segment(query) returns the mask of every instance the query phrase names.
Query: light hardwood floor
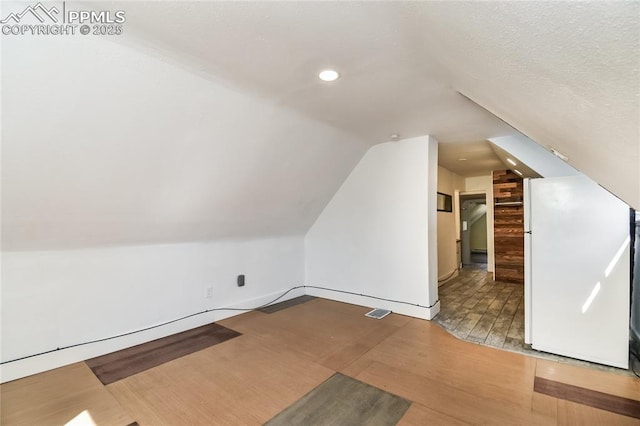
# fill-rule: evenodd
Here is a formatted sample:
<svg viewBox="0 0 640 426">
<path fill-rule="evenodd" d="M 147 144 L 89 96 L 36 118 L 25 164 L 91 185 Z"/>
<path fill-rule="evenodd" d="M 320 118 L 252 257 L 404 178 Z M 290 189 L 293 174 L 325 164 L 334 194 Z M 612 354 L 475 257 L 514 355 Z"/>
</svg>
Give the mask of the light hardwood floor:
<svg viewBox="0 0 640 426">
<path fill-rule="evenodd" d="M 539 424 L 552 425 L 593 424 L 613 425 L 640 424 L 640 420 L 534 392 L 533 387 L 535 376 L 640 401 L 640 379 L 548 361 L 459 340 L 433 323 L 393 314 L 380 321 L 363 316 L 370 309 L 321 299 L 316 299 L 270 314 L 255 311 L 222 321 L 223 325 L 244 334 L 238 337 L 169 362 L 105 386 L 98 381 L 83 362 L 2 385 L 0 389 L 2 401 L 1 425 L 62 425 L 85 411 L 100 425 L 127 425 L 135 421 L 142 425 L 257 425 L 267 421 L 338 372 L 412 401 L 399 425 L 482 424 L 519 425 Z"/>
</svg>

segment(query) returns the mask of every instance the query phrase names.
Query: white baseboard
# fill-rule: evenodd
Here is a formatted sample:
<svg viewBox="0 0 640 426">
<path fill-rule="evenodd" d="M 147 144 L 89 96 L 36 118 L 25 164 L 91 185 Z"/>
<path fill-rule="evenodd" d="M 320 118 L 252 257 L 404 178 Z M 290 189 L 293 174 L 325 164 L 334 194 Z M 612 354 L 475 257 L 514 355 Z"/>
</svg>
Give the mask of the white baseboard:
<svg viewBox="0 0 640 426">
<path fill-rule="evenodd" d="M 306 287 L 306 294 L 327 299 L 353 304 L 366 307 L 386 309 L 396 313 L 422 319 L 431 320 L 440 310 L 440 301 L 436 302 L 431 308 L 405 304 L 396 302 L 385 301 L 371 298 L 366 296 L 355 295 L 336 291 Z"/>
<path fill-rule="evenodd" d="M 64 349 L 3 365 L 0 369 L 0 384 L 99 356 L 195 328 L 241 314 L 241 311 L 211 311 L 180 321 L 130 335 L 116 338 L 105 341 Z M 432 319 L 440 310 L 440 304 L 438 300 L 431 308 L 373 299 L 365 296 L 353 295 L 327 290 L 306 287 L 292 290 L 275 303 L 281 302 L 307 294 L 314 296 L 367 307 L 388 309 L 395 313 L 428 320 Z M 255 298 L 235 303 L 231 306 L 224 306 L 220 308 L 254 308 L 269 303 L 287 291 L 283 290 Z"/>
<path fill-rule="evenodd" d="M 0 383 L 3 383 L 89 359 L 188 330 L 241 314 L 241 311 L 212 311 L 153 329 L 101 342 L 65 349 L 26 359 L 5 364 L 0 367 Z M 286 289 L 255 298 L 235 303 L 231 306 L 224 306 L 220 308 L 254 308 L 270 302 L 287 291 Z M 299 288 L 291 291 L 275 303 L 282 302 L 305 294 L 305 288 Z"/>
</svg>

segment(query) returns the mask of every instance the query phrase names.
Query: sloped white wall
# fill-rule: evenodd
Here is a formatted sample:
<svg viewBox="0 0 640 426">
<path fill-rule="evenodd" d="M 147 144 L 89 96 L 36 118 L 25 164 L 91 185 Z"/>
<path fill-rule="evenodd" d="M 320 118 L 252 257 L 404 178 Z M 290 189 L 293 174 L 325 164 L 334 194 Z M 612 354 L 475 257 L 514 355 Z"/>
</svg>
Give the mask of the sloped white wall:
<svg viewBox="0 0 640 426">
<path fill-rule="evenodd" d="M 222 241 L 216 242 L 30 252 L 6 252 L 2 254 L 2 309 L 1 314 L 2 362 L 49 350 L 141 329 L 205 310 L 224 307 L 253 308 L 269 302 L 293 287 L 304 284 L 304 245 L 302 236 L 243 241 Z M 125 337 L 66 350 L 3 365 L 0 369 L 3 382 L 107 353 L 215 321 L 239 313 L 235 311 L 217 311 L 200 315 L 155 329 Z M 246 274 L 246 283 L 243 288 L 235 285 L 238 274 Z M 291 291 L 281 301 L 304 294 L 304 289 Z M 205 288 L 213 286 L 213 298 L 205 298 Z"/>
<path fill-rule="evenodd" d="M 32 250 L 71 249 L 97 246 L 202 241 L 220 238 L 244 238 L 304 234 L 368 147 L 361 139 L 271 102 L 237 90 L 136 50 L 99 37 L 2 37 L 2 250 Z"/>
<path fill-rule="evenodd" d="M 437 293 L 436 191 L 437 177 L 437 141 L 429 136 L 375 145 L 367 152 L 329 203 L 305 237 L 306 284 L 355 294 L 307 288 L 309 294 L 366 306 L 386 308 L 404 314 L 430 319 L 438 312 Z M 422 307 L 367 298 L 359 295 L 373 296 L 418 305 Z"/>
<path fill-rule="evenodd" d="M 150 326 L 211 307 L 261 305 L 289 288 L 304 283 L 303 236 L 368 146 L 354 136 L 273 103 L 194 74 L 171 63 L 99 37 L 24 37 L 2 38 L 2 361 L 64 346 Z M 8 380 L 122 348 L 206 323 L 230 314 L 226 312 L 199 316 L 167 327 L 103 343 L 81 347 L 2 366 L 2 380 Z M 247 286 L 239 290 L 235 285 L 235 275 L 247 273 Z M 214 299 L 203 299 L 204 287 L 212 285 Z"/>
</svg>

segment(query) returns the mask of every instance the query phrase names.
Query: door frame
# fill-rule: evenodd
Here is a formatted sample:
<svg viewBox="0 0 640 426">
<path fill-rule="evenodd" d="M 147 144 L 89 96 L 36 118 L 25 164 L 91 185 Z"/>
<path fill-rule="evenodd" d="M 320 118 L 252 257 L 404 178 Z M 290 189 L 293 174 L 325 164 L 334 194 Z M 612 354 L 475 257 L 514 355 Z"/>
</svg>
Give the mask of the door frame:
<svg viewBox="0 0 640 426">
<path fill-rule="evenodd" d="M 477 190 L 475 191 L 461 191 L 457 193 L 454 201 L 457 207 L 456 219 L 457 233 L 460 240 L 462 241 L 461 205 L 461 197 L 471 195 L 484 195 L 487 208 L 486 218 L 487 234 L 487 271 L 491 273 L 494 280 L 495 278 L 495 264 L 494 241 L 493 243 L 494 235 L 493 216 L 494 212 L 493 199 L 493 194 L 486 190 Z"/>
</svg>

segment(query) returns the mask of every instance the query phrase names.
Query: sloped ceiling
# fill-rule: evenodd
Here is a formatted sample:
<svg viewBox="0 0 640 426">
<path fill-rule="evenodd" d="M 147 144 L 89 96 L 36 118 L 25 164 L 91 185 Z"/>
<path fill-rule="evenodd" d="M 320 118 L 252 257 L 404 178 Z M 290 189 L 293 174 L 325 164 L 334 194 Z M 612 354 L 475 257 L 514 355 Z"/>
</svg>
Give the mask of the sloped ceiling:
<svg viewBox="0 0 640 426">
<path fill-rule="evenodd" d="M 329 124 L 366 138 L 373 144 L 388 141 L 391 134 L 399 133 L 403 138 L 431 134 L 441 141 L 466 142 L 487 134 L 512 134 L 513 129 L 456 92 L 447 76 L 449 71 L 441 66 L 436 58 L 423 51 L 425 43 L 417 37 L 424 29 L 411 19 L 413 7 L 381 2 L 167 2 L 160 5 L 154 2 L 100 3 L 101 7 L 125 9 L 127 13 L 127 31 L 133 36 L 116 40 L 162 57 L 214 80 L 255 94 Z M 343 76 L 333 84 L 322 83 L 315 77 L 324 68 L 336 68 Z"/>
<path fill-rule="evenodd" d="M 93 9 L 126 10 L 125 34 L 118 36 L 2 37 L 2 240 L 4 250 L 83 247 L 95 245 L 185 241 L 305 233 L 366 149 L 398 132 L 402 138 L 430 133 L 444 143 L 466 143 L 514 133 L 511 127 L 456 92 L 461 92 L 539 142 L 564 152 L 572 163 L 630 203 L 638 202 L 638 3 L 500 3 L 254 2 L 91 2 Z M 315 79 L 318 71 L 335 66 L 343 76 L 329 85 Z M 4 3 L 2 13 L 25 7 Z"/>
<path fill-rule="evenodd" d="M 89 246 L 191 241 L 225 238 L 247 238 L 304 233 L 367 148 L 363 139 L 252 96 L 247 96 L 108 41 L 83 38 L 16 38 L 3 44 L 2 107 L 2 244 L 4 250 L 76 248 Z"/>
<path fill-rule="evenodd" d="M 174 4 L 162 9 L 146 4 L 132 6 L 131 15 L 145 17 L 134 25 L 144 38 L 182 55 L 181 60 L 223 79 L 234 82 L 334 125 L 351 130 L 374 142 L 385 141 L 391 132 L 409 136 L 430 133 L 443 142 L 467 143 L 480 140 L 479 133 L 510 133 L 511 129 L 494 121 L 452 92 L 458 91 L 543 146 L 556 149 L 569 158 L 569 163 L 639 209 L 640 205 L 640 2 L 490 2 L 274 2 Z M 334 66 L 344 74 L 330 92 L 309 84 L 307 77 L 323 66 Z"/>
<path fill-rule="evenodd" d="M 414 18 L 430 30 L 422 36 L 426 50 L 439 59 L 444 67 L 449 70 L 453 87 L 543 146 L 555 149 L 569 158 L 569 163 L 636 208 L 640 208 L 640 2 L 474 2 L 456 3 L 442 2 L 418 9 Z"/>
<path fill-rule="evenodd" d="M 499 170 L 507 168 L 496 154 L 488 141 L 476 141 L 478 142 L 440 144 L 438 148 L 438 164 L 460 176 L 466 177 L 470 177 L 490 174 L 494 170 Z"/>
</svg>

